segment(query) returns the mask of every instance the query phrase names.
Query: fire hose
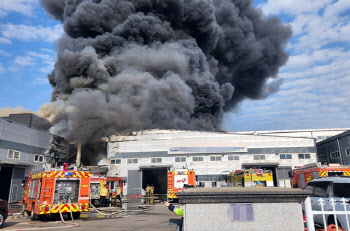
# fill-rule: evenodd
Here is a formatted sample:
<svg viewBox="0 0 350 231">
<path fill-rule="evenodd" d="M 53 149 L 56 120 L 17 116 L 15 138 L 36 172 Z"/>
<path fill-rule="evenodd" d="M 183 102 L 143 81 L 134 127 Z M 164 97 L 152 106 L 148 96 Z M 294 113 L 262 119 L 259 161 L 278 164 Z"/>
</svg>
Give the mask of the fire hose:
<svg viewBox="0 0 350 231">
<path fill-rule="evenodd" d="M 77 223 L 70 222 L 66 222 L 63 218 L 62 212 L 60 208 L 60 206 L 61 204 L 59 200 L 57 204 L 58 205 L 61 221 L 66 224 L 70 224 L 67 226 L 58 226 L 52 227 L 41 227 L 29 228 L 23 229 L 21 228 L 20 230 L 24 231 L 31 230 L 41 230 L 54 229 L 58 229 L 67 228 L 76 227 L 80 225 Z M 70 196 L 69 198 L 70 212 L 72 220 L 73 221 L 74 221 L 72 212 Z M 10 229 L 6 231 L 18 231 L 19 229 Z"/>
<path fill-rule="evenodd" d="M 93 205 L 91 202 L 91 197 L 90 195 L 89 202 L 89 203 L 94 210 L 98 213 L 102 215 L 106 215 L 109 216 L 120 213 L 120 211 L 119 211 L 112 213 L 105 213 L 101 212 L 94 206 Z"/>
<path fill-rule="evenodd" d="M 68 196 L 68 200 L 70 208 L 71 222 L 66 222 L 63 218 L 62 212 L 61 209 L 61 204 L 59 199 L 58 204 L 58 205 L 60 217 L 62 222 L 66 224 L 76 224 L 74 225 L 79 226 L 79 224 L 77 223 L 73 223 L 74 220 L 72 210 L 70 196 Z"/>
</svg>

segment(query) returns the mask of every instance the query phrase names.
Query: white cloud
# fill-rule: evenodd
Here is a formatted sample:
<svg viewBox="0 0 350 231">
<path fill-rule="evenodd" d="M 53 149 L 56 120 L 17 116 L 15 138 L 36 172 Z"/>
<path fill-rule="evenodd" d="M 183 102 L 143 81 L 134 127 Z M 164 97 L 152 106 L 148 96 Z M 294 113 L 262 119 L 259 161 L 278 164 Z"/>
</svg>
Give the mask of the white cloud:
<svg viewBox="0 0 350 231">
<path fill-rule="evenodd" d="M 34 85 L 45 85 L 49 84 L 48 79 L 46 78 L 35 78 L 33 82 L 31 83 Z"/>
<path fill-rule="evenodd" d="M 38 0 L 1 0 L 0 3 L 0 17 L 4 17 L 5 16 L 10 12 L 15 12 L 30 16 L 33 16 L 35 8 L 38 6 Z"/>
<path fill-rule="evenodd" d="M 10 67 L 9 70 L 15 72 L 15 71 L 19 71 L 21 67 L 28 66 L 36 67 L 35 68 L 35 70 L 40 72 L 46 74 L 50 73 L 53 69 L 55 64 L 56 54 L 49 53 L 49 54 L 35 52 L 33 51 L 28 51 L 25 56 L 16 56 L 14 60 L 13 59 L 13 63 Z"/>
<path fill-rule="evenodd" d="M 6 70 L 2 65 L 0 62 L 0 74 L 4 73 Z"/>
<path fill-rule="evenodd" d="M 6 38 L 0 37 L 0 43 L 11 44 L 12 44 L 12 41 Z"/>
<path fill-rule="evenodd" d="M 6 39 L 15 39 L 23 41 L 31 41 L 40 40 L 49 42 L 53 42 L 57 40 L 62 34 L 63 30 L 61 25 L 56 25 L 51 27 L 35 26 L 30 26 L 22 24 L 17 25 L 8 23 L 9 24 L 0 24 L 0 29 L 2 36 Z"/>
<path fill-rule="evenodd" d="M 33 66 L 35 65 L 34 60 L 32 57 L 28 56 L 17 56 L 14 61 L 17 64 L 21 66 Z"/>
<path fill-rule="evenodd" d="M 50 49 L 42 48 L 41 49 L 42 51 L 51 53 L 55 53 L 55 51 Z"/>
<path fill-rule="evenodd" d="M 0 50 L 0 56 L 11 56 L 11 54 L 2 50 Z"/>
<path fill-rule="evenodd" d="M 255 101 L 249 100 L 243 102 L 238 113 L 226 113 L 224 127 L 229 130 L 263 130 L 317 128 L 348 127 L 350 122 L 350 92 L 347 88 L 350 84 L 350 18 L 347 13 L 350 9 L 350 1 L 330 1 L 324 0 L 316 1 L 268 0 L 266 4 L 261 5 L 266 13 L 283 14 L 292 25 L 294 33 L 288 47 L 291 55 L 285 67 L 280 70 L 279 77 L 284 78 L 284 83 L 281 87 L 280 91 L 264 100 Z"/>
<path fill-rule="evenodd" d="M 27 54 L 31 57 L 40 58 L 45 65 L 47 66 L 37 69 L 41 72 L 46 74 L 52 71 L 54 67 L 56 55 L 54 54 L 44 54 L 31 51 Z"/>
<path fill-rule="evenodd" d="M 262 8 L 265 14 L 276 14 L 285 13 L 291 15 L 297 15 L 303 13 L 315 13 L 319 11 L 319 10 L 332 2 L 332 0 L 309 0 L 305 1 L 301 0 L 269 0 L 265 3 L 260 5 L 259 7 Z"/>
</svg>

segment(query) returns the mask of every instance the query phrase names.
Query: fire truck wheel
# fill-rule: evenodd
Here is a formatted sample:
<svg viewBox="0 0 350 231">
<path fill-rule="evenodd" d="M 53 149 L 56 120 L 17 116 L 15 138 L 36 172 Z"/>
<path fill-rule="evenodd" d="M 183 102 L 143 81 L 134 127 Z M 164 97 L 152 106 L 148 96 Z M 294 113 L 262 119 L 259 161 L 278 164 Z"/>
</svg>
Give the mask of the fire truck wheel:
<svg viewBox="0 0 350 231">
<path fill-rule="evenodd" d="M 109 198 L 109 202 L 107 203 L 109 203 L 109 207 L 112 207 L 112 196 L 110 194 Z"/>
<path fill-rule="evenodd" d="M 2 228 L 4 224 L 5 220 L 5 217 L 4 212 L 0 211 L 0 228 Z"/>
<path fill-rule="evenodd" d="M 26 209 L 26 205 L 24 202 L 22 205 L 21 215 L 26 216 L 27 214 Z"/>
<path fill-rule="evenodd" d="M 34 204 L 33 204 L 31 212 L 31 220 L 34 221 L 38 219 L 38 215 L 34 213 Z"/>
<path fill-rule="evenodd" d="M 73 215 L 74 220 L 75 219 L 79 219 L 80 217 L 80 212 L 74 212 Z"/>
</svg>

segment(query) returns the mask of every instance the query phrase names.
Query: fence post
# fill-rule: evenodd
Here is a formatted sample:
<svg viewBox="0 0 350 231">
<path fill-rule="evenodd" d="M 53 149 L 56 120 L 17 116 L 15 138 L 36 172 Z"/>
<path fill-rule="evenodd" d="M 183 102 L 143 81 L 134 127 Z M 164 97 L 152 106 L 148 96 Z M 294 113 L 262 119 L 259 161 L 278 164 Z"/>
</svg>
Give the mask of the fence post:
<svg viewBox="0 0 350 231">
<path fill-rule="evenodd" d="M 347 207 L 347 202 L 345 198 L 344 197 L 340 200 L 342 201 L 342 205 L 344 206 L 345 215 L 346 219 L 347 230 L 350 230 L 349 223 L 348 214 L 349 214 L 347 210 L 347 209 L 346 205 Z"/>
<path fill-rule="evenodd" d="M 315 231 L 315 227 L 314 222 L 312 209 L 310 197 L 307 197 L 304 203 L 305 207 L 305 213 L 307 226 L 307 230 L 310 231 Z"/>
</svg>

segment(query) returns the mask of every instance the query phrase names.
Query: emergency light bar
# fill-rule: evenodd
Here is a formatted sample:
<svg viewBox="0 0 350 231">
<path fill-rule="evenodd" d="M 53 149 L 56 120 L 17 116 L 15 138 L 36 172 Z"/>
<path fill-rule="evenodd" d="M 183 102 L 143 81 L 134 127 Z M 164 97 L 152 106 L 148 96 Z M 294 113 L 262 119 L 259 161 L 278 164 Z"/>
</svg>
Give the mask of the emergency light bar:
<svg viewBox="0 0 350 231">
<path fill-rule="evenodd" d="M 74 174 L 74 172 L 64 172 L 64 174 L 66 177 L 71 176 L 75 175 Z"/>
</svg>

